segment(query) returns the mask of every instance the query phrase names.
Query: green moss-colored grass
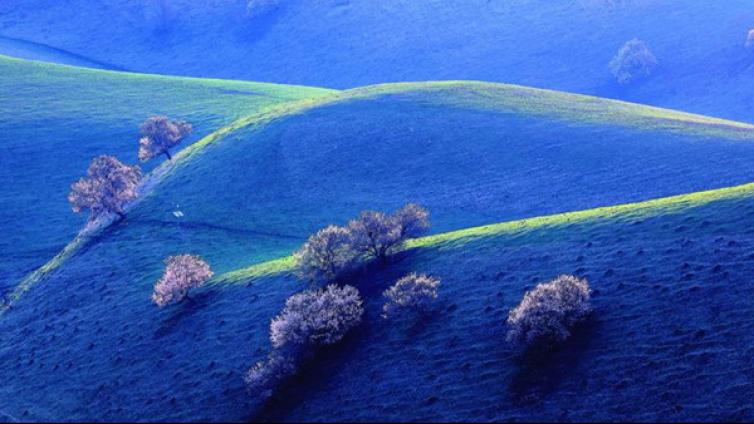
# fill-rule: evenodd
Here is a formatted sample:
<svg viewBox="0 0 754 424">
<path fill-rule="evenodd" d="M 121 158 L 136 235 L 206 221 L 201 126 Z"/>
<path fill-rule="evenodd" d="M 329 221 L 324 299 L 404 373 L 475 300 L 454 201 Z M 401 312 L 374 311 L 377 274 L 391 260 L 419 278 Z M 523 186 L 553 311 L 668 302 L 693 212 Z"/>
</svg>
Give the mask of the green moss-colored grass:
<svg viewBox="0 0 754 424">
<path fill-rule="evenodd" d="M 675 213 L 714 202 L 754 196 L 754 183 L 742 185 L 698 192 L 632 203 L 530 218 L 463 229 L 410 240 L 404 245 L 404 250 L 418 249 L 451 244 L 457 247 L 478 238 L 493 237 L 544 229 L 550 227 L 561 227 L 573 224 L 614 220 L 621 221 Z M 249 280 L 293 271 L 294 265 L 293 256 L 289 256 L 253 265 L 218 276 L 212 283 L 216 284 L 245 282 Z"/>
<path fill-rule="evenodd" d="M 129 111 L 139 112 L 146 108 L 158 112 L 170 106 L 173 114 L 188 116 L 195 115 L 204 110 L 211 110 L 228 116 L 252 113 L 260 106 L 334 93 L 335 91 L 321 88 L 253 82 L 155 75 L 93 69 L 18 59 L 0 55 L 0 117 L 18 122 L 59 118 L 64 115 L 74 119 L 85 113 L 87 122 L 98 121 L 109 123 L 115 120 L 128 119 Z"/>
</svg>

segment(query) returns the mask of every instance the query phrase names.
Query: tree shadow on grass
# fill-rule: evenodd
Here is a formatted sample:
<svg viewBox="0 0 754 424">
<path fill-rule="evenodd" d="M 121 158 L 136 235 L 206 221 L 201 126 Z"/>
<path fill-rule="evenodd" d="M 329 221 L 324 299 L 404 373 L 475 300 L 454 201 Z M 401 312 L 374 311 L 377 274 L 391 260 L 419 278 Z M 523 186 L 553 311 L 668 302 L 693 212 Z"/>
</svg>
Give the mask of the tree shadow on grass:
<svg viewBox="0 0 754 424">
<path fill-rule="evenodd" d="M 513 404 L 517 406 L 529 406 L 541 403 L 543 399 L 556 390 L 565 379 L 570 377 L 584 354 L 588 349 L 599 327 L 599 323 L 591 317 L 574 328 L 570 338 L 561 344 L 557 345 L 546 345 L 542 344 L 524 348 L 514 358 L 514 363 L 517 368 L 510 383 L 508 392 Z"/>
<path fill-rule="evenodd" d="M 333 380 L 333 376 L 339 373 L 344 364 L 363 343 L 365 339 L 369 337 L 371 322 L 365 322 L 353 330 L 338 344 L 320 348 L 314 352 L 304 355 L 304 359 L 297 365 L 298 373 L 289 377 L 276 388 L 272 396 L 263 403 L 249 418 L 252 422 L 279 422 L 284 421 L 288 413 L 306 402 L 312 392 L 321 392 L 326 390 Z"/>
<path fill-rule="evenodd" d="M 181 321 L 192 316 L 213 302 L 213 300 L 217 295 L 216 290 L 208 290 L 193 294 L 177 304 L 166 306 L 172 309 L 170 315 L 164 320 L 154 334 L 154 339 L 158 339 L 164 337 L 173 332 L 176 327 L 180 326 Z"/>
</svg>

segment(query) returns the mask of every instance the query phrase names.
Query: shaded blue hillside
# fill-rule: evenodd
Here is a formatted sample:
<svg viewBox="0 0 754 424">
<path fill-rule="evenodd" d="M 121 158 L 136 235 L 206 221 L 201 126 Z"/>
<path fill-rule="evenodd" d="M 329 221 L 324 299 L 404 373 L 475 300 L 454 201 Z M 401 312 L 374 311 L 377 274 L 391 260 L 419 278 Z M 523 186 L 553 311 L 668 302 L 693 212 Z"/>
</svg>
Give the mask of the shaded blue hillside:
<svg viewBox="0 0 754 424">
<path fill-rule="evenodd" d="M 246 0 L 199 2 L 188 0 L 139 0 L 126 2 L 109 0 L 37 0 L 0 4 L 0 35 L 49 45 L 100 61 L 143 72 L 230 78 L 344 88 L 387 82 L 448 79 L 467 79 L 506 82 L 616 98 L 742 120 L 754 121 L 749 105 L 754 91 L 754 53 L 742 47 L 754 18 L 750 0 L 728 0 L 717 8 L 702 0 L 590 0 L 568 1 L 494 0 L 448 0 L 429 3 L 406 0 L 324 0 L 318 1 L 262 0 L 251 17 L 246 12 Z M 618 87 L 606 66 L 621 45 L 635 36 L 645 41 L 661 62 L 654 78 L 634 86 Z"/>
<path fill-rule="evenodd" d="M 312 232 L 330 223 L 343 223 L 363 209 L 392 210 L 412 200 L 432 210 L 433 231 L 447 231 L 463 227 L 652 198 L 749 182 L 754 168 L 754 133 L 751 126 L 635 105 L 512 86 L 477 83 L 451 82 L 387 85 L 349 91 L 326 99 L 288 105 L 269 114 L 251 117 L 185 151 L 173 167 L 161 169 L 149 194 L 130 211 L 129 225 L 138 226 L 155 238 L 144 240 L 151 246 L 170 238 L 184 240 L 223 270 L 288 254 Z M 173 217 L 174 205 L 181 205 L 182 218 Z M 241 245 L 223 240 L 238 237 L 247 241 Z M 222 251 L 204 245 L 205 240 Z"/>
<path fill-rule="evenodd" d="M 268 351 L 267 321 L 280 309 L 286 297 L 304 287 L 288 274 L 233 286 L 218 284 L 197 293 L 195 303 L 159 310 L 148 300 L 166 255 L 189 252 L 205 256 L 218 274 L 289 254 L 308 234 L 327 223 L 342 223 L 364 208 L 391 209 L 414 200 L 431 209 L 434 232 L 533 216 L 627 202 L 744 182 L 749 178 L 754 151 L 750 125 L 600 99 L 506 85 L 450 82 L 377 86 L 340 93 L 327 98 L 290 103 L 238 121 L 176 154 L 175 162 L 156 169 L 147 184 L 146 197 L 128 210 L 128 219 L 106 228 L 75 248 L 71 256 L 53 263 L 0 318 L 0 402 L 6 414 L 29 419 L 187 419 L 242 420 L 255 413 L 255 401 L 244 394 L 241 372 Z M 455 299 L 470 321 L 483 316 L 472 312 L 493 287 L 487 277 L 520 269 L 528 250 L 500 251 L 508 242 L 502 238 L 457 250 L 453 255 L 421 253 L 386 274 L 374 268 L 360 284 L 371 298 L 406 265 L 445 277 L 448 299 Z M 596 246 L 608 246 L 595 257 L 595 267 L 578 271 L 595 278 L 605 271 L 602 261 L 615 251 L 632 252 L 607 243 L 646 239 L 656 266 L 669 267 L 676 263 L 659 257 L 670 234 L 691 238 L 698 227 L 673 223 L 667 228 L 620 226 L 573 226 L 573 237 L 588 237 Z M 514 278 L 495 309 L 510 305 L 522 293 L 521 278 L 528 284 L 572 269 L 561 265 L 579 256 L 560 247 L 561 231 L 555 236 L 534 232 L 527 244 L 550 243 L 551 262 L 528 261 L 525 275 Z M 719 207 L 704 215 L 707 221 L 748 218 L 749 199 L 727 208 Z M 447 334 L 476 334 L 454 320 Z M 478 280 L 468 301 L 458 292 L 472 279 Z M 715 251 L 696 256 L 728 265 Z M 342 358 L 363 359 L 362 353 L 347 351 Z M 458 415 L 465 412 L 464 395 L 459 394 Z M 435 386 L 414 389 L 423 398 Z M 732 247 L 744 245 L 749 240 L 741 235 Z M 467 281 L 445 269 L 452 265 Z M 724 226 L 720 235 L 741 230 Z M 476 381 L 500 377 L 482 373 Z M 646 275 L 669 275 L 663 268 Z M 311 387 L 305 374 L 301 391 Z M 376 332 L 375 324 L 367 324 L 364 331 Z M 312 409 L 325 404 L 313 397 Z M 369 323 L 378 303 L 371 302 Z M 277 414 L 275 405 L 262 415 Z M 284 407 L 299 414 L 296 404 Z M 454 347 L 442 340 L 443 351 Z M 407 366 L 400 362 L 390 373 Z M 398 343 L 412 350 L 402 337 Z"/>
<path fill-rule="evenodd" d="M 754 417 L 750 399 L 754 389 L 754 323 L 751 318 L 754 289 L 750 276 L 754 269 L 754 233 L 750 224 L 754 211 L 752 193 L 740 198 L 732 198 L 665 214 L 625 212 L 611 218 L 520 229 L 488 237 L 455 240 L 419 248 L 387 268 L 375 268 L 352 281 L 368 299 L 366 322 L 340 346 L 324 351 L 278 393 L 278 397 L 254 419 L 278 421 L 609 421 L 751 421 Z M 553 352 L 521 356 L 505 342 L 505 318 L 527 290 L 562 273 L 571 273 L 588 279 L 593 290 L 593 317 L 575 331 L 572 339 Z M 428 272 L 442 279 L 440 301 L 433 315 L 427 321 L 407 319 L 385 322 L 381 317 L 382 292 L 404 274 L 415 271 Z M 276 285 L 285 280 L 270 277 L 254 280 L 254 287 Z"/>
<path fill-rule="evenodd" d="M 128 244 L 115 242 L 134 228 L 113 228 L 104 239 L 73 259 L 0 319 L 0 400 L 4 413 L 26 420 L 253 420 L 495 420 L 512 419 L 583 420 L 724 419 L 750 420 L 752 325 L 750 299 L 754 292 L 747 279 L 751 273 L 754 236 L 748 224 L 754 212 L 754 188 L 750 185 L 721 194 L 686 197 L 547 220 L 514 223 L 497 231 L 478 231 L 476 237 L 450 236 L 429 239 L 385 267 L 371 267 L 351 281 L 363 292 L 368 310 L 364 323 L 337 347 L 323 351 L 264 408 L 244 392 L 241 374 L 269 351 L 267 324 L 289 295 L 304 288 L 288 273 L 207 287 L 193 295 L 194 302 L 160 310 L 148 303 L 150 278 L 140 272 L 162 252 L 128 253 Z M 565 271 L 589 278 L 594 291 L 595 316 L 561 350 L 541 358 L 519 359 L 504 341 L 504 315 L 532 285 Z M 424 324 L 409 320 L 385 322 L 378 317 L 382 291 L 405 271 L 430 272 L 444 279 L 436 313 Z"/>
<path fill-rule="evenodd" d="M 96 155 L 113 154 L 126 163 L 136 163 L 138 125 L 152 114 L 165 114 L 191 121 L 196 129 L 186 145 L 240 117 L 282 102 L 329 94 L 331 90 L 229 81 L 164 77 L 100 71 L 18 60 L 0 56 L 0 160 L 0 184 L 3 188 L 0 204 L 0 292 L 10 284 L 41 265 L 65 245 L 85 222 L 85 216 L 73 216 L 67 201 L 70 184 L 85 173 L 90 160 Z M 151 169 L 155 165 L 147 164 L 144 169 Z"/>
</svg>

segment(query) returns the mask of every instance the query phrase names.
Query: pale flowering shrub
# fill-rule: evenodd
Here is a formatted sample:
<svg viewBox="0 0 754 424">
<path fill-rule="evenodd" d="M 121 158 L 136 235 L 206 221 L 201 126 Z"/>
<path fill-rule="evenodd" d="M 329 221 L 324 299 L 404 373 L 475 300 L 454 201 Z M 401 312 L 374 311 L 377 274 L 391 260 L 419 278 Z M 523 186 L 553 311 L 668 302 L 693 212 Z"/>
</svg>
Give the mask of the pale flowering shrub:
<svg viewBox="0 0 754 424">
<path fill-rule="evenodd" d="M 139 143 L 138 157 L 140 161 L 145 162 L 164 153 L 169 161 L 172 157 L 170 153 L 170 149 L 178 144 L 194 130 L 190 123 L 178 120 L 174 121 L 165 116 L 152 116 L 143 122 L 140 127 L 140 132 L 141 136 Z"/>
<path fill-rule="evenodd" d="M 202 259 L 198 256 L 186 254 L 183 255 L 172 256 L 165 259 L 166 267 L 162 276 L 155 285 L 151 300 L 159 307 L 163 307 L 171 303 L 179 302 L 188 296 L 188 290 L 200 287 L 207 281 L 212 278 L 213 273 L 209 265 Z"/>
<path fill-rule="evenodd" d="M 423 313 L 427 311 L 438 296 L 439 279 L 423 274 L 411 273 L 401 278 L 392 286 L 383 293 L 387 300 L 383 307 L 383 317 L 387 318 L 400 311 L 417 311 Z"/>
<path fill-rule="evenodd" d="M 294 258 L 297 275 L 303 279 L 307 279 L 314 282 L 331 281 L 336 279 L 353 264 L 357 254 L 353 248 L 351 235 L 347 228 L 331 225 L 311 236 L 299 250 L 294 253 Z"/>
<path fill-rule="evenodd" d="M 632 39 L 624 44 L 609 64 L 609 67 L 619 84 L 625 84 L 644 77 L 649 76 L 657 65 L 657 60 L 645 43 L 637 39 Z"/>
<path fill-rule="evenodd" d="M 400 248 L 407 238 L 417 237 L 427 231 L 429 227 L 429 214 L 427 210 L 415 204 L 409 204 L 389 215 L 382 212 L 370 211 L 363 211 L 358 218 L 349 222 L 348 229 L 350 231 L 354 248 L 364 256 L 377 258 L 383 260 Z"/>
<path fill-rule="evenodd" d="M 363 313 L 362 300 L 357 289 L 350 286 L 339 287 L 335 285 L 330 285 L 323 289 L 311 290 L 293 295 L 288 299 L 282 312 L 271 321 L 270 328 L 270 337 L 273 347 L 278 349 L 291 345 L 317 346 L 334 344 L 342 339 L 348 331 L 360 323 Z"/>
<path fill-rule="evenodd" d="M 244 381 L 250 393 L 265 399 L 271 396 L 275 388 L 280 381 L 296 373 L 297 369 L 294 358 L 290 355 L 280 352 L 274 351 L 269 355 L 267 360 L 258 362 L 248 370 L 244 376 Z"/>
<path fill-rule="evenodd" d="M 532 290 L 526 293 L 521 303 L 509 312 L 507 322 L 509 329 L 507 336 L 509 341 L 526 345 L 542 341 L 549 341 L 560 342 L 570 337 L 570 328 L 578 322 L 586 318 L 591 311 L 590 300 L 590 289 L 587 281 L 570 275 L 562 275 L 549 282 L 540 284 Z"/>
<path fill-rule="evenodd" d="M 80 179 L 71 186 L 71 191 L 67 197 L 74 212 L 78 213 L 85 209 L 90 209 L 90 221 L 105 213 L 115 213 L 124 218 L 124 205 L 137 197 L 137 188 L 142 176 L 140 168 L 136 166 L 129 166 L 122 163 L 114 157 L 102 155 L 93 159 L 87 171 L 87 176 Z"/>
</svg>

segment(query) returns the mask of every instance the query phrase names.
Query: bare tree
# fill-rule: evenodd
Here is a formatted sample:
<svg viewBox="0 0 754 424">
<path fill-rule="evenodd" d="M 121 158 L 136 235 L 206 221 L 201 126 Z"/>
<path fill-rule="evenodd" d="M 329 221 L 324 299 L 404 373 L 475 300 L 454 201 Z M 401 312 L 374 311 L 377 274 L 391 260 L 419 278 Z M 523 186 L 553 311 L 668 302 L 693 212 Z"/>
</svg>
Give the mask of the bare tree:
<svg viewBox="0 0 754 424">
<path fill-rule="evenodd" d="M 90 221 L 105 213 L 117 213 L 122 219 L 125 215 L 123 207 L 125 203 L 137 197 L 137 187 L 141 177 L 141 171 L 138 166 L 129 166 L 122 163 L 112 156 L 100 156 L 92 160 L 87 172 L 87 176 L 80 179 L 71 186 L 71 191 L 68 198 L 74 212 L 78 213 L 85 209 L 90 209 Z"/>
</svg>

